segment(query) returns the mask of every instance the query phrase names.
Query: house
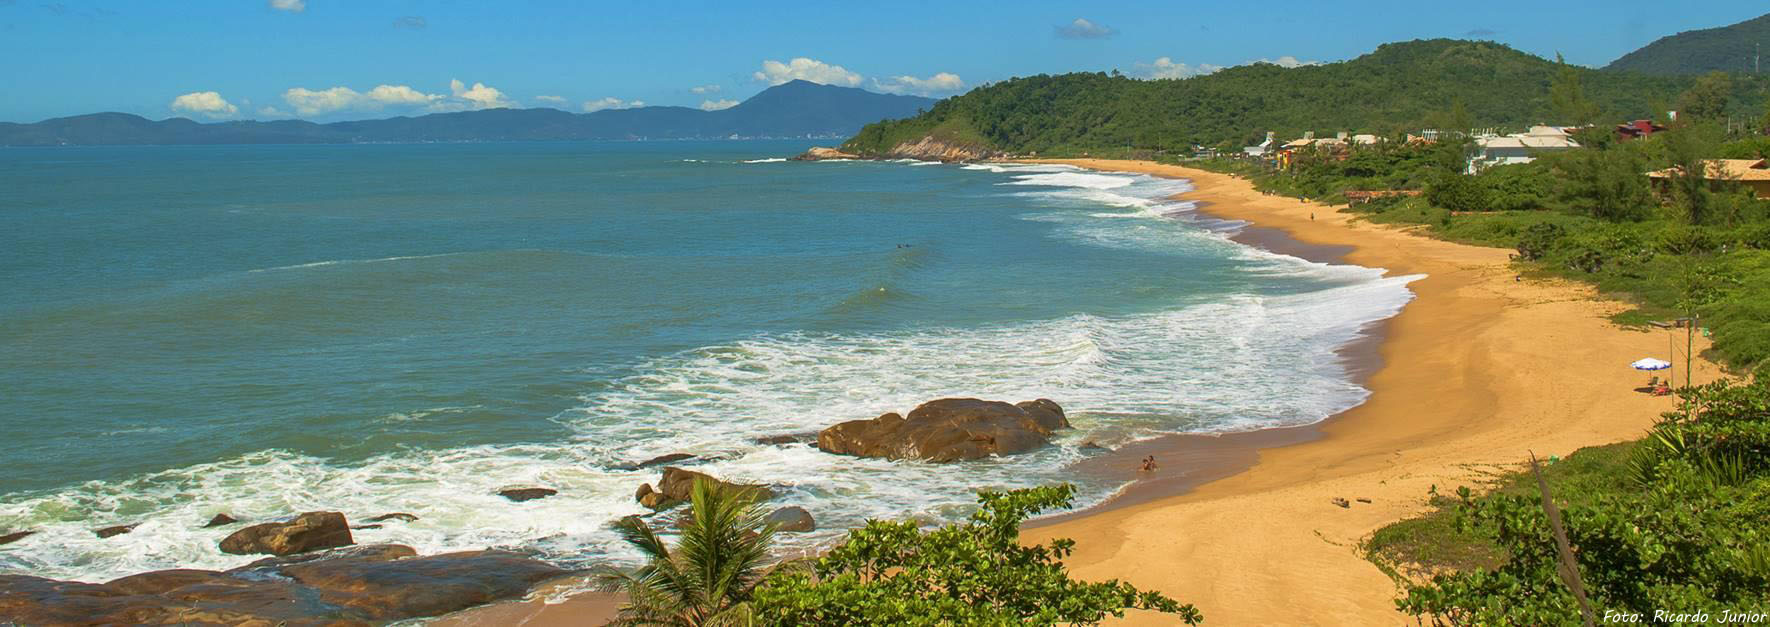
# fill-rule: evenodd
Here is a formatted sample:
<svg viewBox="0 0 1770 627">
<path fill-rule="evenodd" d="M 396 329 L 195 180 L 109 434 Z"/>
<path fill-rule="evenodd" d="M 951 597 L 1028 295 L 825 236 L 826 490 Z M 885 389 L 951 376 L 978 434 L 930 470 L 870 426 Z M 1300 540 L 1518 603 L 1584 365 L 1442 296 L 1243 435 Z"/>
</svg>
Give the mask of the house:
<svg viewBox="0 0 1770 627">
<path fill-rule="evenodd" d="M 1249 157 L 1259 158 L 1266 157 L 1269 152 L 1272 151 L 1275 140 L 1275 132 L 1268 131 L 1263 142 L 1255 146 L 1243 147 L 1243 153 Z"/>
<path fill-rule="evenodd" d="M 1543 126 L 1533 126 L 1524 133 L 1501 136 L 1479 137 L 1475 139 L 1477 152 L 1467 165 L 1467 173 L 1474 174 L 1496 165 L 1527 163 L 1534 160 L 1539 153 L 1572 149 L 1580 146 L 1566 132 L 1566 127 Z"/>
<path fill-rule="evenodd" d="M 1619 124 L 1614 128 L 1618 140 L 1627 140 L 1642 137 L 1667 130 L 1665 127 L 1650 120 L 1643 119 Z"/>
<path fill-rule="evenodd" d="M 1760 159 L 1713 159 L 1705 161 L 1706 167 L 1704 178 L 1717 184 L 1728 181 L 1735 182 L 1751 190 L 1757 198 L 1770 198 L 1770 160 Z M 1663 193 L 1669 188 L 1672 178 L 1680 174 L 1681 170 L 1674 167 L 1646 173 L 1655 189 Z"/>
</svg>

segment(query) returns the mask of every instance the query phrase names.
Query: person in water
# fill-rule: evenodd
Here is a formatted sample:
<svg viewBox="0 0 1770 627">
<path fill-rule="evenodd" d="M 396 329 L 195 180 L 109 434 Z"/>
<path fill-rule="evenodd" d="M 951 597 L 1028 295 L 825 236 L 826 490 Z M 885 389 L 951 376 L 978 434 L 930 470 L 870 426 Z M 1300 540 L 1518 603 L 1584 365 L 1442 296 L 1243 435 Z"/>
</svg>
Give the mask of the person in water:
<svg viewBox="0 0 1770 627">
<path fill-rule="evenodd" d="M 1157 466 L 1154 455 L 1150 455 L 1142 460 L 1140 471 L 1145 472 L 1153 472 Z"/>
</svg>

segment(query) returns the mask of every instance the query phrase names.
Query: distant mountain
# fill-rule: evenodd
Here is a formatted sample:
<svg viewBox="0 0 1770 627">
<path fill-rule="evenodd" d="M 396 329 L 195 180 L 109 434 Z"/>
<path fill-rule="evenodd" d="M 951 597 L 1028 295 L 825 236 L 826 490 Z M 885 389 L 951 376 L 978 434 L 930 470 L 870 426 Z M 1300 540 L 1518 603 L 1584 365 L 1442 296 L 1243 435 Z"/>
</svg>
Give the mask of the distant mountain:
<svg viewBox="0 0 1770 627">
<path fill-rule="evenodd" d="M 1770 13 L 1762 16 L 1728 26 L 1684 32 L 1661 38 L 1612 62 L 1603 69 L 1664 75 L 1697 74 L 1713 71 L 1751 71 L 1752 61 L 1759 43 L 1770 43 Z"/>
<path fill-rule="evenodd" d="M 157 121 L 126 113 L 101 113 L 52 119 L 30 124 L 0 123 L 0 145 L 93 145 L 327 143 L 679 139 L 741 137 L 846 137 L 870 122 L 913 116 L 937 102 L 929 98 L 875 93 L 856 88 L 829 86 L 797 80 L 769 88 L 734 107 L 714 112 L 682 107 L 645 107 L 578 114 L 552 109 L 498 109 L 322 124 L 298 120 L 201 123 L 180 117 Z"/>
</svg>

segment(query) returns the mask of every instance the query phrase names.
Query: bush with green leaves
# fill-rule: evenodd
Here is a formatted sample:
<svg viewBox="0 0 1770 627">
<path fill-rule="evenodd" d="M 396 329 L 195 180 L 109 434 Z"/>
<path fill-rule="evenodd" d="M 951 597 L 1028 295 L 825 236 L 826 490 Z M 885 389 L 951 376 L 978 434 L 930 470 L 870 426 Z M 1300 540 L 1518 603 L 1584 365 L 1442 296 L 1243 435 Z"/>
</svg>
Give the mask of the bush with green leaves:
<svg viewBox="0 0 1770 627">
<path fill-rule="evenodd" d="M 1558 483 L 1555 492 L 1583 584 L 1595 613 L 1642 614 L 1652 624 L 1655 610 L 1674 612 L 1770 612 L 1770 384 L 1760 380 L 1751 383 L 1723 382 L 1679 390 L 1680 408 L 1664 415 L 1649 437 L 1634 445 L 1619 468 L 1595 481 Z M 1499 566 L 1438 574 L 1426 582 L 1412 584 L 1396 605 L 1406 612 L 1441 625 L 1579 625 L 1580 608 L 1558 568 L 1558 553 L 1539 493 L 1502 490 L 1480 497 L 1462 489 L 1453 508 L 1457 526 L 1474 541 L 1495 546 L 1506 557 Z"/>
<path fill-rule="evenodd" d="M 869 521 L 865 527 L 853 530 L 841 544 L 809 564 L 778 569 L 756 590 L 754 608 L 764 623 L 790 625 L 1027 625 L 1094 624 L 1132 608 L 1169 613 L 1189 625 L 1203 621 L 1199 610 L 1152 591 L 1143 591 L 1117 580 L 1089 583 L 1071 579 L 1061 560 L 1072 553 L 1073 540 L 1055 539 L 1048 545 L 1022 545 L 1019 524 L 1040 511 L 1072 505 L 1074 487 L 1061 485 L 1022 490 L 979 493 L 981 508 L 966 521 L 924 531 L 913 521 Z"/>
</svg>

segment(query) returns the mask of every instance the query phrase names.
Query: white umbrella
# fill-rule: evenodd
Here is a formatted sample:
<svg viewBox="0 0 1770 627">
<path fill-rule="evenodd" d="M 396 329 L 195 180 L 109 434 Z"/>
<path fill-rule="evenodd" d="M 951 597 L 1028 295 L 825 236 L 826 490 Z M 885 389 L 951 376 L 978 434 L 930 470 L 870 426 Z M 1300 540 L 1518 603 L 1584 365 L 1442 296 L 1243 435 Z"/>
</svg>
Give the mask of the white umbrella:
<svg viewBox="0 0 1770 627">
<path fill-rule="evenodd" d="M 1632 363 L 1631 367 L 1638 370 L 1651 371 L 1667 369 L 1671 368 L 1672 364 L 1666 361 L 1653 358 L 1644 358 Z"/>
</svg>

